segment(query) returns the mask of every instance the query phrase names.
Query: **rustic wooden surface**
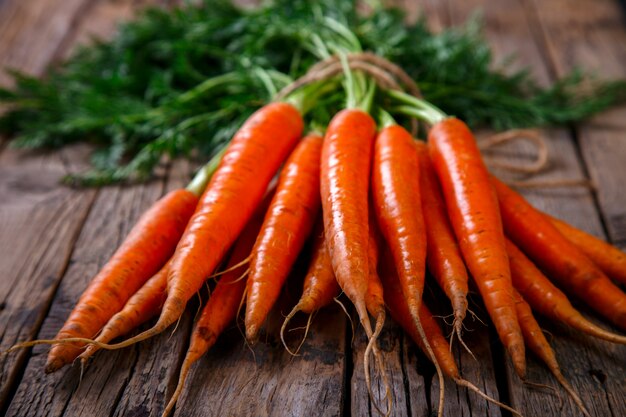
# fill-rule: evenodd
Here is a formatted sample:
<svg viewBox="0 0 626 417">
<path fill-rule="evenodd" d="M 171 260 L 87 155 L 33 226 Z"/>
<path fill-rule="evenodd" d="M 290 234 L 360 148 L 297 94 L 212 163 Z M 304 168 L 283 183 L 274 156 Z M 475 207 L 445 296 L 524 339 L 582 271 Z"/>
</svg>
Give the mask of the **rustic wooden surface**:
<svg viewBox="0 0 626 417">
<path fill-rule="evenodd" d="M 145 185 L 76 191 L 58 185 L 57 180 L 68 171 L 83 166 L 88 150 L 80 146 L 54 153 L 30 154 L 9 149 L 4 142 L 0 143 L 0 350 L 21 340 L 54 336 L 93 273 L 106 261 L 142 211 L 166 191 L 186 183 L 190 169 L 184 161 L 164 167 L 157 180 Z M 235 324 L 193 369 L 175 416 L 352 415 L 375 415 L 365 388 L 361 362 L 365 346 L 364 335 L 358 330 L 352 342 L 351 325 L 337 306 L 317 315 L 300 357 L 290 357 L 276 338 L 276 325 L 294 297 L 287 294 L 271 322 L 264 342 L 249 349 Z M 486 35 L 500 61 L 514 52 L 517 66 L 528 66 L 544 85 L 578 66 L 594 70 L 602 77 L 626 77 L 626 22 L 624 10 L 617 0 L 583 1 L 551 0 L 405 0 L 401 3 L 412 18 L 423 12 L 434 29 L 462 23 L 477 8 L 482 8 Z M 48 377 L 42 372 L 47 348 L 39 347 L 0 358 L 0 416 L 159 416 L 172 390 L 193 320 L 190 312 L 173 335 L 167 334 L 123 351 L 98 355 L 78 383 L 80 370 L 72 366 Z M 539 178 L 591 178 L 597 187 L 594 192 L 583 188 L 542 190 L 524 193 L 536 206 L 626 248 L 626 107 L 622 106 L 579 126 L 546 131 L 552 152 L 551 169 Z M 0 0 L 0 64 L 40 74 L 92 35 L 110 36 L 118 20 L 130 18 L 137 9 L 148 4 L 168 5 L 173 0 Z M 551 339 L 565 374 L 595 416 L 626 416 L 626 348 L 595 341 L 544 320 L 540 322 L 552 335 Z M 481 362 L 475 362 L 464 350 L 455 351 L 463 375 L 489 394 L 512 404 L 526 415 L 582 415 L 562 392 L 564 407 L 555 396 L 523 386 L 514 374 L 492 329 L 469 319 L 466 341 Z M 389 319 L 380 341 L 393 385 L 395 404 L 393 416 L 427 416 L 436 408 L 438 385 L 432 365 Z M 446 381 L 446 416 L 500 416 L 506 413 Z M 528 372 L 530 380 L 555 386 L 555 381 L 531 355 Z M 498 157 L 522 161 L 533 151 L 528 145 L 516 144 L 496 153 Z M 287 339 L 295 345 L 302 333 L 292 332 Z M 380 381 L 375 379 L 375 392 L 380 395 Z M 0 84 L 11 82 L 0 72 Z M 485 317 L 478 304 L 475 312 Z"/>
</svg>

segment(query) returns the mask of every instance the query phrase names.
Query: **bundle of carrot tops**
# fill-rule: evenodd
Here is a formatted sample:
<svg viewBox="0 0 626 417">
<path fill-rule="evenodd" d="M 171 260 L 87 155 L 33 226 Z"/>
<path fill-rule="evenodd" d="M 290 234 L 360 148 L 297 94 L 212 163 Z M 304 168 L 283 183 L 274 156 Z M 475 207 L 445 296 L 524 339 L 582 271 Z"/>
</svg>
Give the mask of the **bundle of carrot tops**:
<svg viewBox="0 0 626 417">
<path fill-rule="evenodd" d="M 270 67 L 255 66 L 252 77 L 242 78 L 238 72 L 218 74 L 149 113 L 154 118 L 199 99 L 197 95 L 221 86 L 227 94 L 251 95 L 260 84 L 272 98 L 259 97 L 251 114 L 242 109 L 245 119 L 229 140 L 216 143 L 211 160 L 201 168 L 186 188 L 168 192 L 144 214 L 109 261 L 92 280 L 54 340 L 29 341 L 17 347 L 52 343 L 45 372 L 54 372 L 79 358 L 83 365 L 99 350 L 121 349 L 157 335 L 179 321 L 189 301 L 209 279 L 218 281 L 195 323 L 177 387 L 162 415 L 172 412 L 192 365 L 207 352 L 245 304 L 245 337 L 254 344 L 298 257 L 310 239 L 312 250 L 300 300 L 283 322 L 281 337 L 296 313 L 312 314 L 332 303 L 342 292 L 350 300 L 368 340 L 364 361 L 365 379 L 371 394 L 370 367 L 378 370 L 386 387 L 386 398 L 372 403 L 383 416 L 392 412 L 393 400 L 384 362 L 377 342 L 388 312 L 433 362 L 440 380 L 439 416 L 443 413 L 444 377 L 513 413 L 520 413 L 488 396 L 461 375 L 441 328 L 423 301 L 427 270 L 448 298 L 454 316 L 453 335 L 463 347 L 463 324 L 468 308 L 468 287 L 474 284 L 519 377 L 525 379 L 527 349 L 541 359 L 586 416 L 590 413 L 561 373 L 556 357 L 535 319 L 536 313 L 594 337 L 625 345 L 626 336 L 608 331 L 586 319 L 567 299 L 573 295 L 619 329 L 626 330 L 626 295 L 615 282 L 626 285 L 626 254 L 607 243 L 532 207 L 520 194 L 488 172 L 471 129 L 462 119 L 450 116 L 422 95 L 420 80 L 383 54 L 366 50 L 350 19 L 372 22 L 390 12 L 376 11 L 370 17 L 342 19 L 336 6 L 318 9 L 308 1 L 294 4 L 319 11 L 312 19 L 320 30 L 312 32 L 307 24 L 298 28 L 299 45 L 317 58 L 296 78 Z M 604 102 L 579 113 L 574 119 L 593 113 L 614 102 L 621 84 L 602 84 Z M 142 166 L 131 164 L 110 172 L 105 181 L 127 179 Z M 153 317 L 159 317 L 150 329 L 131 337 L 126 336 Z M 14 108 L 13 118 L 34 110 Z M 158 136 L 149 147 L 166 140 Z M 569 101 L 570 109 L 581 103 Z M 223 112 L 235 111 L 225 105 Z"/>
</svg>

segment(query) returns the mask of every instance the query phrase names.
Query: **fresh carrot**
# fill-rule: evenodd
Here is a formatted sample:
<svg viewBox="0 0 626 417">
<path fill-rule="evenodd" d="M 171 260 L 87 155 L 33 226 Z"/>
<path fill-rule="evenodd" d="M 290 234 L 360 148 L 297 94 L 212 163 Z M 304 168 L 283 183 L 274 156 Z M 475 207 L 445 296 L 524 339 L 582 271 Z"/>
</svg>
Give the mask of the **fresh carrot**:
<svg viewBox="0 0 626 417">
<path fill-rule="evenodd" d="M 501 219 L 498 207 L 498 201 L 490 181 L 490 177 L 482 159 L 474 137 L 471 132 L 463 122 L 455 118 L 446 118 L 433 126 L 429 134 L 429 146 L 432 162 L 440 182 L 447 207 L 449 217 L 465 262 L 478 288 L 499 336 L 510 355 L 518 375 L 525 375 L 525 354 L 523 338 L 516 315 L 513 299 L 510 271 Z"/>
<path fill-rule="evenodd" d="M 382 129 L 376 138 L 372 174 L 372 193 L 377 221 L 385 241 L 389 246 L 394 260 L 404 295 L 417 328 L 421 329 L 419 312 L 424 286 L 426 265 L 427 241 L 421 200 L 419 160 L 412 136 L 402 126 L 391 124 Z M 440 392 L 440 403 L 444 402 L 443 375 L 426 338 L 422 333 L 423 342 L 435 366 L 441 383 Z"/>
<path fill-rule="evenodd" d="M 289 348 L 284 337 L 284 333 L 289 322 L 299 311 L 309 315 L 309 320 L 314 312 L 331 303 L 335 297 L 339 295 L 341 290 L 336 280 L 332 267 L 324 236 L 323 223 L 320 217 L 314 229 L 314 240 L 311 259 L 308 270 L 303 283 L 303 292 L 301 298 L 291 311 L 286 317 L 281 328 L 280 334 L 283 344 L 289 353 L 296 356 L 297 352 L 292 352 Z"/>
<path fill-rule="evenodd" d="M 167 296 L 167 277 L 170 265 L 169 260 L 164 267 L 144 284 L 128 301 L 120 312 L 117 313 L 111 318 L 100 332 L 94 341 L 105 344 L 116 338 L 126 334 L 158 314 L 161 310 L 163 304 Z M 83 364 L 100 349 L 97 344 L 89 344 L 79 356 Z"/>
<path fill-rule="evenodd" d="M 379 271 L 379 275 L 383 285 L 384 299 L 392 317 L 409 335 L 424 353 L 428 354 L 423 342 L 422 336 L 413 319 L 407 301 L 404 296 L 391 253 L 387 250 L 382 253 Z M 421 303 L 419 312 L 421 323 L 436 360 L 445 374 L 454 380 L 456 384 L 463 386 L 473 391 L 483 398 L 515 414 L 520 415 L 517 411 L 487 395 L 472 383 L 462 378 L 450 349 L 449 345 L 442 332 L 426 305 Z"/>
<path fill-rule="evenodd" d="M 461 341 L 462 323 L 465 317 L 468 305 L 467 299 L 468 287 L 468 276 L 466 267 L 448 217 L 440 186 L 432 165 L 429 155 L 428 146 L 422 142 L 415 141 L 418 152 L 420 172 L 421 202 L 426 227 L 427 249 L 427 265 L 430 272 L 451 302 L 454 314 L 453 328 Z"/>
<path fill-rule="evenodd" d="M 550 281 L 511 241 L 507 239 L 507 251 L 509 258 L 513 283 L 515 288 L 535 311 L 553 320 L 564 323 L 586 334 L 615 343 L 626 344 L 626 337 L 609 332 L 603 329 L 584 318 L 571 304 L 565 294 L 556 287 Z"/>
<path fill-rule="evenodd" d="M 369 220 L 368 265 L 369 269 L 368 278 L 368 286 L 366 294 L 366 306 L 368 311 L 375 319 L 375 327 L 373 332 L 373 336 L 368 344 L 364 353 L 364 367 L 366 379 L 366 383 L 370 397 L 374 398 L 371 388 L 372 387 L 369 367 L 369 361 L 370 351 L 374 355 L 377 365 L 381 371 L 385 369 L 383 358 L 377 347 L 372 341 L 378 338 L 383 328 L 386 317 L 386 313 L 382 283 L 379 277 L 377 269 L 379 261 L 379 243 L 381 240 L 372 211 L 370 211 Z M 386 389 L 387 407 L 387 412 L 381 410 L 376 402 L 372 403 L 377 410 L 384 415 L 388 415 L 391 411 L 393 403 L 392 393 L 386 372 L 381 372 L 384 385 Z"/>
<path fill-rule="evenodd" d="M 626 294 L 610 281 L 602 271 L 583 253 L 560 233 L 544 215 L 533 207 L 520 195 L 493 176 L 493 183 L 497 191 L 504 225 L 508 237 L 549 277 L 557 281 L 565 291 L 572 293 L 622 329 L 626 329 Z"/>
<path fill-rule="evenodd" d="M 368 199 L 369 177 L 372 149 L 376 132 L 376 125 L 371 116 L 361 110 L 345 109 L 334 116 L 328 127 L 323 144 L 321 167 L 321 196 L 326 240 L 334 272 L 338 282 L 343 291 L 353 303 L 368 337 L 373 335 L 365 301 L 368 284 Z"/>
<path fill-rule="evenodd" d="M 117 349 L 125 347 L 158 334 L 180 318 L 188 301 L 201 287 L 205 280 L 221 260 L 254 212 L 261 200 L 269 182 L 297 142 L 303 129 L 303 120 L 297 109 L 290 104 L 277 102 L 266 105 L 252 115 L 236 133 L 225 152 L 220 165 L 211 180 L 175 251 L 168 276 L 167 297 L 160 316 L 153 328 L 123 342 L 108 346 L 107 349 Z"/>
<path fill-rule="evenodd" d="M 514 290 L 514 296 L 516 309 L 521 328 L 523 333 L 525 342 L 529 349 L 543 361 L 557 380 L 565 389 L 576 404 L 587 417 L 591 417 L 577 393 L 562 374 L 554 352 L 548 342 L 539 325 L 532 314 L 531 308 L 517 291 Z"/>
<path fill-rule="evenodd" d="M 626 254 L 614 246 L 565 222 L 548 215 L 543 213 L 561 233 L 582 252 L 590 258 L 607 276 L 615 281 L 626 285 Z"/>
<path fill-rule="evenodd" d="M 219 336 L 230 322 L 236 317 L 244 296 L 246 285 L 246 266 L 241 264 L 250 254 L 257 238 L 270 198 L 266 197 L 257 210 L 255 214 L 245 227 L 235 243 L 224 273 L 211 294 L 196 323 L 193 330 L 188 350 L 181 368 L 176 388 L 162 415 L 164 417 L 170 414 L 182 391 L 187 376 L 193 364 L 207 352 L 215 343 Z"/>
<path fill-rule="evenodd" d="M 129 298 L 151 277 L 165 264 L 172 254 L 198 202 L 197 196 L 188 190 L 180 189 L 170 192 L 155 203 L 141 217 L 119 248 L 93 279 L 83 293 L 63 326 L 56 336 L 56 340 L 71 338 L 93 338 L 115 313 L 120 311 Z M 46 373 L 51 373 L 72 362 L 82 351 L 83 343 L 57 343 L 50 349 L 45 369 Z"/>
<path fill-rule="evenodd" d="M 369 282 L 369 227 L 368 192 L 372 150 L 376 133 L 376 124 L 370 115 L 359 109 L 345 109 L 334 116 L 327 129 L 322 152 L 321 171 L 321 194 L 326 241 L 336 279 L 345 294 L 353 303 L 368 339 L 367 352 L 372 351 L 378 357 L 376 344 L 377 336 L 373 333 L 367 309 L 366 301 Z M 386 375 L 382 379 L 387 385 L 387 400 L 392 401 Z M 369 370 L 366 365 L 366 378 L 368 382 L 368 393 L 372 393 L 369 381 Z M 381 360 L 377 360 L 381 373 L 386 373 Z M 392 411 L 390 406 L 385 414 L 386 415 Z M 365 354 L 366 362 L 369 355 Z M 379 411 L 378 405 L 374 404 Z"/>
<path fill-rule="evenodd" d="M 282 287 L 295 261 L 312 229 L 319 210 L 320 202 L 320 161 L 323 139 L 320 135 L 311 134 L 304 138 L 289 157 L 279 178 L 276 194 L 271 202 L 262 227 L 251 255 L 249 276 L 247 282 L 246 310 L 245 317 L 246 336 L 249 341 L 256 341 L 258 333 L 268 314 L 278 298 Z"/>
</svg>

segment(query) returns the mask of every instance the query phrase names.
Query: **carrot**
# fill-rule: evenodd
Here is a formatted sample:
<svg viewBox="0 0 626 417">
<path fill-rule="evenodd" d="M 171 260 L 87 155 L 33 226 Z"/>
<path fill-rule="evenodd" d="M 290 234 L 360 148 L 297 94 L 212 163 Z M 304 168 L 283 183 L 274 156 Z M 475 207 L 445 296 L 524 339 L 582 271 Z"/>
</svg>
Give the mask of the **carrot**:
<svg viewBox="0 0 626 417">
<path fill-rule="evenodd" d="M 544 362 L 557 380 L 565 389 L 576 404 L 586 416 L 591 417 L 580 398 L 573 388 L 562 374 L 554 353 L 537 322 L 532 314 L 531 308 L 517 291 L 514 290 L 515 305 L 518 317 L 526 345 Z"/>
<path fill-rule="evenodd" d="M 118 337 L 126 334 L 159 313 L 164 302 L 167 296 L 167 277 L 171 261 L 168 261 L 164 267 L 144 284 L 128 301 L 123 308 L 111 318 L 94 341 L 105 344 Z M 90 343 L 79 357 L 83 365 L 99 349 L 98 345 Z"/>
<path fill-rule="evenodd" d="M 158 334 L 180 318 L 188 301 L 201 287 L 207 277 L 218 264 L 252 215 L 262 198 L 268 184 L 280 165 L 295 145 L 303 129 L 302 117 L 296 108 L 286 103 L 271 103 L 261 108 L 248 119 L 235 135 L 227 148 L 220 165 L 211 180 L 175 251 L 168 276 L 167 297 L 157 323 L 150 329 L 123 342 L 108 346 L 108 349 L 117 349 L 125 347 Z"/>
<path fill-rule="evenodd" d="M 276 193 L 270 205 L 260 232 L 251 255 L 249 276 L 247 282 L 247 294 L 245 320 L 246 336 L 249 341 L 255 341 L 262 325 L 278 297 L 291 268 L 312 230 L 320 205 L 319 185 L 320 181 L 320 161 L 323 138 L 319 135 L 311 134 L 304 138 L 289 157 L 280 175 Z"/>
<path fill-rule="evenodd" d="M 511 267 L 512 278 L 515 289 L 519 292 L 535 311 L 549 318 L 566 324 L 580 331 L 595 337 L 616 343 L 626 344 L 626 337 L 609 332 L 603 329 L 584 318 L 571 304 L 565 294 L 556 287 L 550 281 L 511 241 L 507 239 L 507 250 Z"/>
<path fill-rule="evenodd" d="M 124 241 L 111 258 L 91 281 L 53 341 L 40 341 L 49 343 L 68 338 L 93 338 L 114 314 L 121 310 L 128 299 L 151 277 L 163 266 L 172 254 L 198 202 L 197 196 L 188 190 L 180 189 L 170 192 L 152 205 L 140 218 Z M 46 373 L 51 373 L 72 362 L 82 351 L 83 343 L 58 343 L 53 346 L 49 353 L 45 369 Z"/>
<path fill-rule="evenodd" d="M 245 265 L 236 266 L 249 256 L 254 245 L 261 226 L 266 209 L 270 199 L 266 197 L 257 210 L 255 214 L 247 224 L 235 243 L 224 273 L 210 296 L 195 325 L 191 337 L 189 347 L 181 368 L 176 388 L 162 415 L 164 417 L 170 414 L 182 391 L 187 376 L 193 364 L 207 352 L 215 343 L 217 339 L 226 327 L 236 316 L 244 296 L 246 286 Z"/>
<path fill-rule="evenodd" d="M 432 162 L 440 182 L 447 207 L 449 217 L 465 262 L 478 287 L 488 312 L 500 338 L 510 355 L 518 375 L 525 375 L 525 358 L 523 337 L 519 326 L 513 301 L 511 277 L 497 199 L 490 182 L 490 178 L 472 133 L 463 122 L 455 118 L 447 118 L 433 126 L 428 137 Z"/>
<path fill-rule="evenodd" d="M 376 133 L 376 124 L 370 115 L 359 109 L 345 109 L 335 115 L 328 126 L 322 151 L 321 170 L 321 192 L 326 241 L 336 279 L 345 294 L 353 303 L 368 339 L 367 353 L 371 350 L 378 356 L 376 346 L 377 334 L 373 333 L 367 310 L 366 300 L 369 282 L 369 261 L 368 190 L 372 150 Z M 368 382 L 368 391 L 371 395 L 371 385 L 369 381 L 369 370 L 366 365 L 366 378 Z M 391 401 L 390 389 L 387 383 L 387 399 Z M 380 372 L 386 372 L 379 359 Z M 389 407 L 385 416 L 392 411 Z M 385 374 L 383 380 L 388 381 Z M 365 355 L 366 362 L 369 355 Z"/>
<path fill-rule="evenodd" d="M 428 152 L 428 146 L 416 140 L 415 144 L 418 151 L 420 174 L 421 202 L 424 218 L 426 224 L 427 252 L 426 258 L 428 269 L 451 302 L 454 314 L 453 326 L 461 342 L 462 323 L 467 312 L 468 274 L 448 217 L 440 186 L 432 165 Z"/>
<path fill-rule="evenodd" d="M 497 191 L 504 225 L 508 237 L 552 279 L 556 280 L 565 290 L 577 296 L 595 310 L 621 328 L 626 330 L 626 295 L 614 284 L 605 275 L 590 259 L 560 233 L 544 215 L 533 207 L 520 195 L 493 176 L 493 183 Z"/>
<path fill-rule="evenodd" d="M 417 327 L 421 329 L 419 312 L 424 286 L 426 263 L 427 241 L 421 202 L 419 159 L 411 135 L 399 125 L 391 124 L 381 130 L 375 141 L 372 175 L 372 192 L 378 224 L 385 241 L 389 245 L 398 273 L 403 293 Z M 424 334 L 422 334 L 423 343 L 435 365 L 441 383 L 440 392 L 440 403 L 444 402 L 443 375 L 436 361 Z"/>
<path fill-rule="evenodd" d="M 572 243 L 601 269 L 607 276 L 615 281 L 626 285 L 626 254 L 614 246 L 565 222 L 548 215 L 543 213 L 557 229 Z"/>
<path fill-rule="evenodd" d="M 343 291 L 353 303 L 368 337 L 373 334 L 366 307 L 365 300 L 368 284 L 368 197 L 370 164 L 373 144 L 376 132 L 375 122 L 366 112 L 354 109 L 345 109 L 334 116 L 328 127 L 323 144 L 321 166 L 321 195 L 326 241 L 331 258 L 331 263 L 338 282 Z"/>
<path fill-rule="evenodd" d="M 340 288 L 336 280 L 332 267 L 324 236 L 323 223 L 320 218 L 315 227 L 314 236 L 313 253 L 307 273 L 304 279 L 302 296 L 298 302 L 286 317 L 281 328 L 280 334 L 283 344 L 289 353 L 293 355 L 297 355 L 297 349 L 294 353 L 288 347 L 284 337 L 284 333 L 289 322 L 298 312 L 302 312 L 311 315 L 316 311 L 331 303 L 340 293 Z"/>
<path fill-rule="evenodd" d="M 391 316 L 409 335 L 424 353 L 428 354 L 423 342 L 423 338 L 412 317 L 408 303 L 404 296 L 392 256 L 388 251 L 383 251 L 379 271 L 379 275 L 383 285 L 384 299 Z M 421 323 L 436 360 L 445 374 L 454 380 L 456 384 L 466 387 L 485 399 L 515 414 L 520 415 L 516 410 L 490 397 L 473 384 L 461 377 L 457 366 L 448 344 L 440 328 L 425 304 L 421 302 L 419 313 Z"/>
</svg>

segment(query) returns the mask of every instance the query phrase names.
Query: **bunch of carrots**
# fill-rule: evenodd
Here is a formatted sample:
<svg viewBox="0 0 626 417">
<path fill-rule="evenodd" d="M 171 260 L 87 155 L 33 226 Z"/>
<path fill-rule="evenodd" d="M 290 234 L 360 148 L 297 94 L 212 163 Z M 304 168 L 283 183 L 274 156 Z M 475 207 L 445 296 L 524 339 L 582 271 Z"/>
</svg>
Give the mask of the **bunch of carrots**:
<svg viewBox="0 0 626 417">
<path fill-rule="evenodd" d="M 281 336 L 298 311 L 310 315 L 333 302 L 342 293 L 351 301 L 368 339 L 364 367 L 369 390 L 371 359 L 387 387 L 386 405 L 374 403 L 380 414 L 389 414 L 394 403 L 377 341 L 388 312 L 429 356 L 441 380 L 439 416 L 443 411 L 444 376 L 518 415 L 517 411 L 494 400 L 461 376 L 444 334 L 422 299 L 427 269 L 449 299 L 454 319 L 452 337 L 462 342 L 463 321 L 468 310 L 468 287 L 475 284 L 520 379 L 525 377 L 527 348 L 541 358 L 586 416 L 590 413 L 562 375 L 554 353 L 533 316 L 535 312 L 592 336 L 624 345 L 626 337 L 606 330 L 588 321 L 575 309 L 561 289 L 583 301 L 620 329 L 626 330 L 626 295 L 612 280 L 626 285 L 626 255 L 608 244 L 532 207 L 524 198 L 488 172 L 471 131 L 461 120 L 448 116 L 425 101 L 399 90 L 381 88 L 371 77 L 345 66 L 341 80 L 346 90 L 347 104 L 321 132 L 305 132 L 304 111 L 300 100 L 278 100 L 261 107 L 241 127 L 224 150 L 199 171 L 186 189 L 174 190 L 155 203 L 141 218 L 118 250 L 88 286 L 55 339 L 26 342 L 18 347 L 52 343 L 45 371 L 51 373 L 79 358 L 83 364 L 100 349 L 121 349 L 158 334 L 177 322 L 191 299 L 210 277 L 218 281 L 197 319 L 177 387 L 163 415 L 171 414 L 191 367 L 212 345 L 245 305 L 245 335 L 250 343 L 256 342 L 296 260 L 309 238 L 313 241 L 311 259 L 303 284 L 302 296 L 282 325 Z M 430 126 L 426 141 L 419 141 L 393 118 L 393 113 L 418 119 Z M 110 344 L 157 315 L 157 321 L 150 329 L 118 343 Z M 388 112 L 373 104 L 374 93 L 382 96 Z"/>
</svg>

